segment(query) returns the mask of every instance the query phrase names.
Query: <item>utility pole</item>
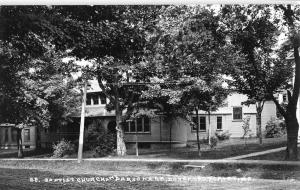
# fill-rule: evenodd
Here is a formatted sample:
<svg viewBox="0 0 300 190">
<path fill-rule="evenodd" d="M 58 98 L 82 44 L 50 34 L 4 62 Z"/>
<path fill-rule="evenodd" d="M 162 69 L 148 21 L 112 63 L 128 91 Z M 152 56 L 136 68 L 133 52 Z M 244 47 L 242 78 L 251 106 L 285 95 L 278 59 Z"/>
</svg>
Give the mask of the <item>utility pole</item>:
<svg viewBox="0 0 300 190">
<path fill-rule="evenodd" d="M 139 156 L 138 143 L 138 138 L 137 129 L 136 132 L 135 136 L 136 144 L 136 156 L 138 157 Z"/>
<path fill-rule="evenodd" d="M 208 121 L 209 129 L 208 140 L 210 146 L 211 144 L 211 106 L 209 106 L 208 117 Z"/>
<path fill-rule="evenodd" d="M 80 130 L 79 139 L 78 156 L 78 163 L 81 163 L 82 159 L 83 147 L 84 129 L 85 117 L 85 111 L 86 101 L 87 85 L 87 80 L 85 80 L 85 82 L 83 92 L 82 106 L 81 115 Z"/>
</svg>

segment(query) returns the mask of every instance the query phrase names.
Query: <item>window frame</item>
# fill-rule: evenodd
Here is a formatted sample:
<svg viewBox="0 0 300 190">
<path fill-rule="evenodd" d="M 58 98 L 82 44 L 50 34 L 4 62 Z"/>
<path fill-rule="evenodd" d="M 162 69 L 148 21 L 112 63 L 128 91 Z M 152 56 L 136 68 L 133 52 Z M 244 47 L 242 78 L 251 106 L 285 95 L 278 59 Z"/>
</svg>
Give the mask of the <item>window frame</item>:
<svg viewBox="0 0 300 190">
<path fill-rule="evenodd" d="M 125 127 L 129 130 L 127 132 L 125 129 L 124 127 L 124 133 L 129 134 L 151 134 L 151 120 L 148 116 L 147 119 L 148 117 L 149 122 L 148 127 L 149 125 L 149 131 L 145 131 L 145 119 L 146 117 L 139 117 L 141 118 L 137 118 L 133 120 L 127 121 L 126 120 L 126 125 L 128 125 L 128 127 Z M 141 131 L 137 131 L 138 129 L 138 119 L 142 119 L 141 122 Z M 131 126 L 133 122 L 135 126 L 134 129 L 133 131 Z"/>
<path fill-rule="evenodd" d="M 30 129 L 24 129 L 24 134 L 23 132 L 24 136 L 24 142 L 30 142 L 31 141 L 30 134 Z M 28 136 L 27 137 L 29 138 L 26 138 L 26 132 L 28 132 Z"/>
<path fill-rule="evenodd" d="M 86 106 L 99 106 L 103 105 L 102 106 L 107 104 L 107 99 L 105 95 L 101 93 L 87 93 L 86 98 Z M 97 103 L 96 105 L 94 99 L 97 99 Z"/>
<path fill-rule="evenodd" d="M 217 125 L 216 130 L 220 131 L 223 130 L 223 117 L 221 116 L 216 116 Z M 221 118 L 221 122 L 218 121 L 218 118 Z M 221 128 L 219 128 L 219 123 L 221 126 Z"/>
<path fill-rule="evenodd" d="M 192 121 L 193 119 L 193 118 L 197 118 L 198 123 L 196 125 L 197 128 L 199 125 L 199 132 L 206 132 L 207 130 L 207 124 L 206 119 L 207 121 L 206 116 L 198 116 L 198 119 L 197 116 L 192 116 Z M 197 131 L 196 127 L 195 130 L 193 125 L 191 128 L 192 133 L 193 132 L 197 132 Z M 201 129 L 201 124 L 204 124 L 205 128 L 206 129 Z M 204 123 L 201 123 L 201 118 L 204 118 Z"/>
<path fill-rule="evenodd" d="M 8 143 L 9 142 L 9 138 L 8 135 L 9 137 L 9 133 L 8 130 L 10 129 L 6 128 L 5 127 L 4 134 L 4 143 Z"/>
<path fill-rule="evenodd" d="M 13 142 L 17 142 L 18 140 L 18 129 L 14 128 L 12 128 L 11 133 L 12 140 Z"/>
<path fill-rule="evenodd" d="M 243 107 L 241 106 L 234 106 L 232 109 L 232 117 L 233 121 L 242 121 L 243 117 Z M 234 113 L 234 110 L 237 108 L 241 109 L 240 117 L 241 116 L 240 118 L 235 118 L 235 115 L 238 115 Z"/>
</svg>

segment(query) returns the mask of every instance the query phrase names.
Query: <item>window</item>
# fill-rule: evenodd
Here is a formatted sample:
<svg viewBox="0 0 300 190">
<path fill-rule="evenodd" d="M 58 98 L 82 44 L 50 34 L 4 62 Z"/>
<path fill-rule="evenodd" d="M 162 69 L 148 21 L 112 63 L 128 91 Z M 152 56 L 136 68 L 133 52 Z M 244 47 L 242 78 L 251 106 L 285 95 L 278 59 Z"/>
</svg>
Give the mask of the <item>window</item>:
<svg viewBox="0 0 300 190">
<path fill-rule="evenodd" d="M 148 117 L 144 117 L 144 132 L 150 132 L 150 119 Z"/>
<path fill-rule="evenodd" d="M 138 118 L 134 120 L 127 122 L 126 123 L 124 127 L 124 132 L 127 133 L 150 133 L 150 119 L 147 117 L 141 117 L 143 118 Z"/>
<path fill-rule="evenodd" d="M 222 130 L 222 118 L 223 117 L 219 116 L 217 118 L 217 130 Z"/>
<path fill-rule="evenodd" d="M 30 141 L 30 129 L 24 129 L 24 141 Z"/>
<path fill-rule="evenodd" d="M 206 130 L 206 118 L 204 117 L 200 117 L 200 130 Z"/>
<path fill-rule="evenodd" d="M 87 95 L 86 98 L 86 105 L 91 105 L 91 95 Z"/>
<path fill-rule="evenodd" d="M 283 94 L 283 102 L 286 102 L 287 100 L 287 95 L 285 94 Z"/>
<path fill-rule="evenodd" d="M 143 130 L 143 118 L 139 118 L 135 121 L 137 121 L 137 132 L 142 132 Z"/>
<path fill-rule="evenodd" d="M 124 124 L 124 131 L 127 132 L 129 131 L 129 123 L 127 122 L 122 123 Z"/>
<path fill-rule="evenodd" d="M 192 117 L 192 121 L 194 124 L 192 127 L 192 131 L 196 131 L 197 130 L 198 122 L 198 118 L 196 117 Z"/>
<path fill-rule="evenodd" d="M 4 140 L 5 138 L 4 142 L 7 143 L 8 141 L 8 129 L 6 127 L 5 132 L 5 137 Z"/>
<path fill-rule="evenodd" d="M 105 105 L 106 103 L 106 96 L 104 94 L 94 93 L 89 93 L 91 94 L 87 94 L 86 101 L 86 105 L 98 105 L 100 104 Z"/>
<path fill-rule="evenodd" d="M 130 121 L 129 123 L 129 127 L 130 131 L 128 132 L 136 132 L 136 130 L 135 121 Z"/>
<path fill-rule="evenodd" d="M 100 98 L 101 104 L 106 104 L 106 96 L 104 95 L 100 95 Z"/>
<path fill-rule="evenodd" d="M 233 120 L 242 120 L 242 107 L 233 107 Z"/>
<path fill-rule="evenodd" d="M 206 131 L 206 118 L 204 117 L 199 117 L 199 122 L 200 120 L 199 126 L 199 130 L 202 131 Z M 192 120 L 193 121 L 195 125 L 192 127 L 192 131 L 196 131 L 197 129 L 198 124 L 198 120 L 197 117 L 193 117 Z"/>
<path fill-rule="evenodd" d="M 18 133 L 17 129 L 13 128 L 12 131 L 12 140 L 13 142 L 17 142 L 18 134 Z"/>
<path fill-rule="evenodd" d="M 98 95 L 93 95 L 92 97 L 93 101 L 93 105 L 98 105 L 99 103 L 99 99 Z"/>
</svg>

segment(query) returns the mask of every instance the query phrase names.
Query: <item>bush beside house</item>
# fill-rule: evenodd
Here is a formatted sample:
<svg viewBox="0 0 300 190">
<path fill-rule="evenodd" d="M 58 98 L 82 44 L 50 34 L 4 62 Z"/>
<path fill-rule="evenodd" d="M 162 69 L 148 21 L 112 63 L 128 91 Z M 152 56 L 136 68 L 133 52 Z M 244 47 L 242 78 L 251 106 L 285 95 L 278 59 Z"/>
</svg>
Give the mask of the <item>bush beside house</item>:
<svg viewBox="0 0 300 190">
<path fill-rule="evenodd" d="M 97 120 L 91 124 L 89 125 L 87 130 L 85 134 L 85 141 L 84 146 L 85 144 L 85 150 L 89 150 L 94 152 L 93 153 L 94 157 L 99 157 L 106 156 L 110 154 L 115 153 L 114 152 L 116 148 L 116 134 L 109 132 L 103 127 L 101 122 Z"/>
<path fill-rule="evenodd" d="M 286 125 L 284 121 L 278 119 L 272 118 L 271 119 L 271 120 L 267 122 L 265 132 L 264 134 L 265 138 L 274 138 L 279 137 L 285 134 L 286 134 Z"/>
<path fill-rule="evenodd" d="M 75 153 L 76 149 L 75 147 L 77 147 L 70 141 L 68 141 L 64 139 L 62 139 L 62 140 L 58 142 L 59 143 L 53 145 L 54 152 L 53 153 L 53 157 L 56 158 L 60 158 Z"/>
</svg>

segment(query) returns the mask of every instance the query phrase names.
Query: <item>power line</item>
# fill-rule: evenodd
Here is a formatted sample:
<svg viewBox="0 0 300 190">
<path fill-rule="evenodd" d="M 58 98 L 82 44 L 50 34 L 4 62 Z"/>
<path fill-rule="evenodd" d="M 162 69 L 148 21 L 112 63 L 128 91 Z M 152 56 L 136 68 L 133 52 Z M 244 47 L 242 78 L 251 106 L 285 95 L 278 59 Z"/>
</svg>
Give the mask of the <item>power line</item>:
<svg viewBox="0 0 300 190">
<path fill-rule="evenodd" d="M 179 82 L 128 82 L 124 83 L 106 83 L 103 85 L 119 85 L 132 86 L 136 85 L 139 86 L 152 84 L 154 85 L 158 84 L 159 85 L 178 85 L 182 83 Z"/>
</svg>

